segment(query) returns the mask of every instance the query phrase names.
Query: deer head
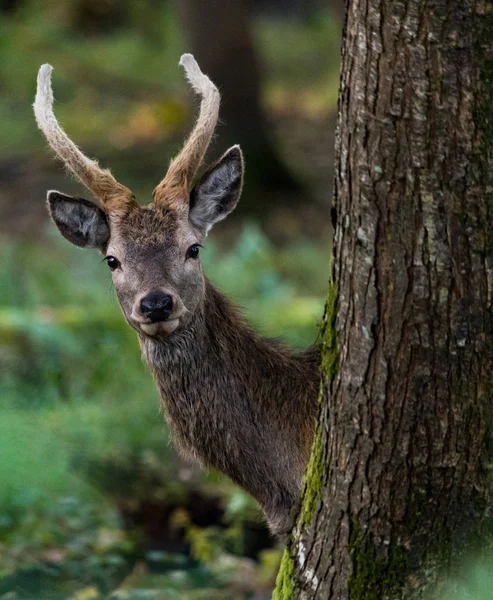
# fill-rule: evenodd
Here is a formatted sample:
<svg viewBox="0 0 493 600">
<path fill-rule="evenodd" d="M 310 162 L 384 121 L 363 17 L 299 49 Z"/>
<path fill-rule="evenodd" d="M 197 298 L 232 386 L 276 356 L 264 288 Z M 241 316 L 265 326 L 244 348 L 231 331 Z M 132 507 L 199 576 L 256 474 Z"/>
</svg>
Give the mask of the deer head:
<svg viewBox="0 0 493 600">
<path fill-rule="evenodd" d="M 201 164 L 217 123 L 220 100 L 218 89 L 201 70 L 192 55 L 184 54 L 180 62 L 192 87 L 201 97 L 200 111 L 195 125 L 181 152 L 172 161 L 164 178 L 154 190 L 152 202 L 144 206 L 139 205 L 131 191 L 116 181 L 109 171 L 100 168 L 97 162 L 86 157 L 61 128 L 54 115 L 50 65 L 43 65 L 39 70 L 34 110 L 37 122 L 51 147 L 66 166 L 68 171 L 95 195 L 93 200 L 71 197 L 56 191 L 48 191 L 48 208 L 52 218 L 63 236 L 77 246 L 98 249 L 103 253 L 110 269 L 120 305 L 129 324 L 146 337 L 166 336 L 184 327 L 203 304 L 205 284 L 199 258 L 200 244 L 212 226 L 224 218 L 235 208 L 241 192 L 243 177 L 243 158 L 239 146 L 233 146 L 192 186 L 194 176 Z"/>
</svg>

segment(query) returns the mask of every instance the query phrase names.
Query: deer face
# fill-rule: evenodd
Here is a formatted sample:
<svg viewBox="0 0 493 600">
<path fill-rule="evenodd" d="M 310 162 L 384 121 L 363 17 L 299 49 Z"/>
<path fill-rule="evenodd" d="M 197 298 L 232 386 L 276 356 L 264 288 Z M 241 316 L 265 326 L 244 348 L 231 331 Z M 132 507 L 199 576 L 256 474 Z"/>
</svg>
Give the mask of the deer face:
<svg viewBox="0 0 493 600">
<path fill-rule="evenodd" d="M 110 270 L 119 302 L 129 324 L 141 333 L 148 336 L 166 336 L 186 326 L 192 315 L 201 307 L 204 296 L 205 284 L 199 257 L 201 243 L 212 225 L 227 216 L 236 205 L 241 189 L 243 167 L 241 151 L 235 145 L 198 182 L 186 202 L 177 202 L 175 198 L 143 206 L 132 203 L 117 211 L 105 211 L 84 199 L 70 197 L 55 191 L 48 192 L 48 205 L 52 218 L 64 237 L 80 247 L 97 248 L 103 253 Z"/>
<path fill-rule="evenodd" d="M 104 254 L 112 275 L 118 298 L 127 321 L 142 334 L 149 336 L 166 336 L 185 326 L 193 314 L 200 309 L 204 296 L 205 284 L 199 260 L 200 244 L 212 226 L 224 218 L 234 209 L 240 196 L 243 177 L 243 158 L 239 146 L 231 147 L 218 162 L 203 175 L 192 190 L 189 185 L 202 161 L 217 122 L 220 98 L 217 88 L 201 71 L 191 55 L 183 55 L 180 61 L 192 86 L 202 97 L 200 112 L 195 126 L 183 149 L 172 162 L 164 179 L 155 189 L 152 202 L 146 206 L 138 206 L 131 191 L 116 181 L 109 171 L 101 169 L 96 162 L 86 157 L 59 126 L 52 109 L 51 69 L 49 65 L 42 66 L 38 75 L 38 86 L 34 107 L 37 122 L 52 147 L 71 173 L 96 195 L 97 201 L 75 198 L 53 191 L 48 193 L 48 208 L 55 223 L 64 237 L 78 246 L 98 249 Z"/>
</svg>

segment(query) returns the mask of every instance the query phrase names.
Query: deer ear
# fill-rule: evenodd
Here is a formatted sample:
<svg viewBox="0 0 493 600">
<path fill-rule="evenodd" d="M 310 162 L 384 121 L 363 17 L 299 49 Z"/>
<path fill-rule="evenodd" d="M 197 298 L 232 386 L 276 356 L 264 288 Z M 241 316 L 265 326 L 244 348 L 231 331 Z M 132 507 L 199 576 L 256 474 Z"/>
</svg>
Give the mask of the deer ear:
<svg viewBox="0 0 493 600">
<path fill-rule="evenodd" d="M 49 191 L 47 197 L 48 209 L 54 222 L 63 236 L 72 243 L 80 247 L 104 249 L 109 239 L 110 232 L 105 213 L 97 206 L 86 200 L 69 196 L 56 191 Z"/>
<path fill-rule="evenodd" d="M 216 164 L 203 175 L 191 193 L 190 198 L 190 209 L 189 218 L 192 223 L 206 234 L 215 223 L 225 218 L 236 206 L 242 190 L 244 166 L 242 153 L 240 147 L 236 145 L 228 150 Z"/>
</svg>

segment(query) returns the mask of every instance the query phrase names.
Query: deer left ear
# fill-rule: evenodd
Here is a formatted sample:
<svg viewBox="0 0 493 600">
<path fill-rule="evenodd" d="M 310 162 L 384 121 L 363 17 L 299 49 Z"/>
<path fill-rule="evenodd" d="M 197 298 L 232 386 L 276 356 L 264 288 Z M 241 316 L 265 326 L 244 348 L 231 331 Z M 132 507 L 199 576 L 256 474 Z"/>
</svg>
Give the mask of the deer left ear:
<svg viewBox="0 0 493 600">
<path fill-rule="evenodd" d="M 109 225 L 104 212 L 93 203 L 81 198 L 75 198 L 56 191 L 50 191 L 47 196 L 49 213 L 62 235 L 70 242 L 80 247 L 87 248 L 99 248 L 102 252 L 110 237 Z"/>
<path fill-rule="evenodd" d="M 190 207 L 189 218 L 192 223 L 206 234 L 215 223 L 223 219 L 234 210 L 241 194 L 244 168 L 243 157 L 240 147 L 236 145 L 229 149 L 215 165 L 204 174 L 190 194 Z"/>
</svg>

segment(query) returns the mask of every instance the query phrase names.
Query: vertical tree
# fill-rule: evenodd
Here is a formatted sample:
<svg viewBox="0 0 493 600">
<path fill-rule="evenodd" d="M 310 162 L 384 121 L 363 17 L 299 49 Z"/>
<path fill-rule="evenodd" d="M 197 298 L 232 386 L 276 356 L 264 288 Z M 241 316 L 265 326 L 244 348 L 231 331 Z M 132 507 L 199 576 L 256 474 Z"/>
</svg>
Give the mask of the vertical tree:
<svg viewBox="0 0 493 600">
<path fill-rule="evenodd" d="M 344 34 L 338 129 L 335 198 L 337 221 L 334 239 L 332 279 L 322 333 L 324 361 L 319 425 L 299 512 L 283 561 L 274 598 L 366 599 L 438 597 L 439 582 L 455 574 L 463 559 L 490 544 L 489 532 L 493 370 L 493 7 L 491 2 L 460 0 L 426 2 L 422 0 L 350 0 Z"/>
</svg>

